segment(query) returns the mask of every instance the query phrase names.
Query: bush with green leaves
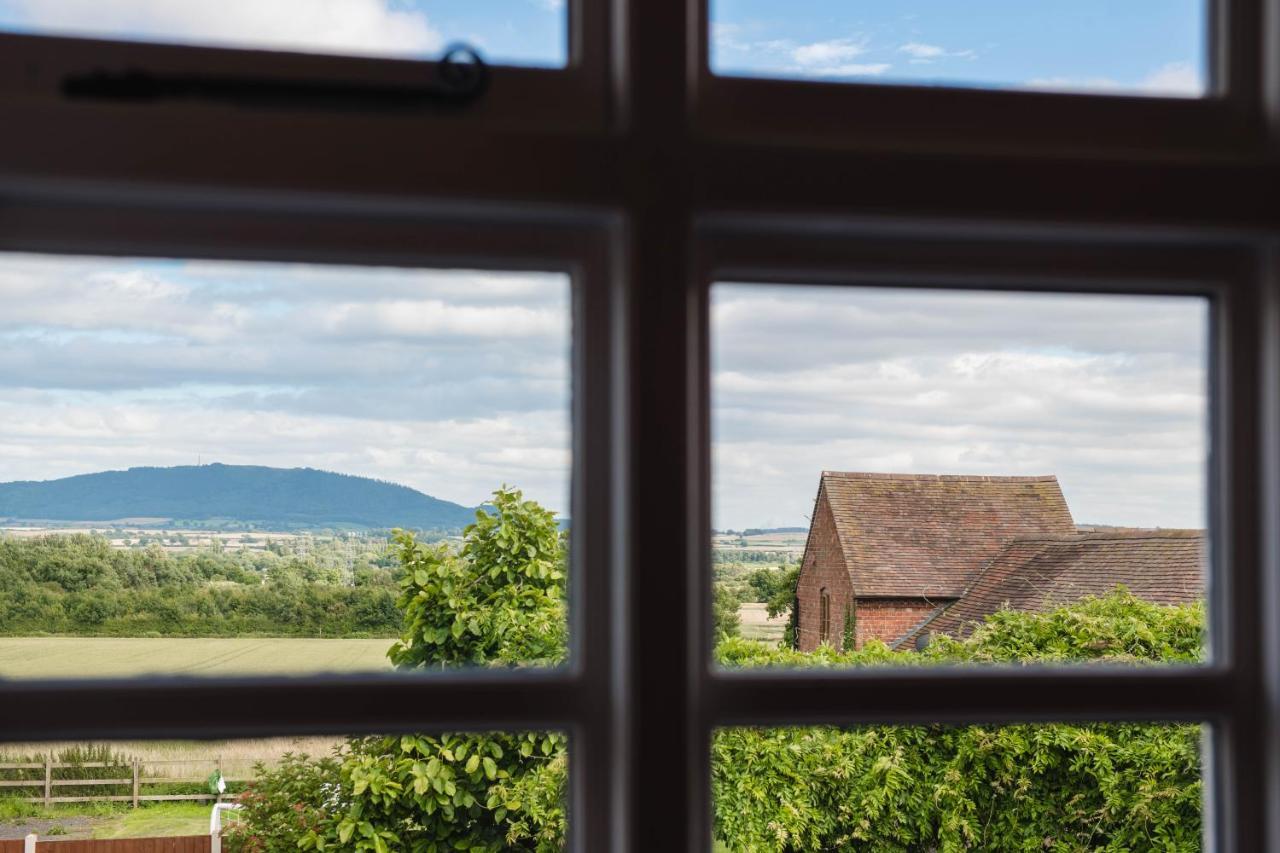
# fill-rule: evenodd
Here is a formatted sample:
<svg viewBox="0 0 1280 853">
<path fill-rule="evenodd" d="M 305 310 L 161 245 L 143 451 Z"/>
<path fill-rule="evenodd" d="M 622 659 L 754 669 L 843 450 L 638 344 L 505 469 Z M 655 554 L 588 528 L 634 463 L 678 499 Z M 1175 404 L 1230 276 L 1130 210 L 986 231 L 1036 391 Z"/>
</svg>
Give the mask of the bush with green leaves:
<svg viewBox="0 0 1280 853">
<path fill-rule="evenodd" d="M 314 760 L 305 754 L 286 753 L 277 765 L 269 768 L 260 763 L 255 766 L 254 782 L 237 800 L 243 808 L 223 832 L 224 849 L 232 853 L 270 853 L 297 849 L 299 840 L 326 825 L 332 812 L 342 806 L 343 793 L 340 782 L 341 754 Z"/>
<path fill-rule="evenodd" d="M 722 730 L 713 739 L 713 789 L 716 837 L 734 851 L 1101 850 L 1199 850 L 1201 829 L 1200 728 L 1184 724 L 1041 724 L 1009 726 L 877 726 L 854 729 L 825 727 Z M 719 645 L 718 658 L 725 666 L 905 666 L 989 663 L 1095 662 L 1139 665 L 1203 660 L 1203 606 L 1162 607 L 1120 590 L 1046 613 L 1003 611 L 992 616 L 966 640 L 938 637 L 922 652 L 894 652 L 878 642 L 848 653 L 824 647 L 811 654 L 732 639 Z"/>
<path fill-rule="evenodd" d="M 1111 723 L 1081 725 L 820 727 L 722 730 L 713 739 L 714 832 L 719 843 L 741 853 L 760 851 L 1197 850 L 1201 839 L 1200 729 L 1193 725 Z M 308 828 L 282 838 L 280 849 L 387 851 L 519 851 L 547 853 L 561 849 L 565 837 L 566 741 L 554 733 L 505 733 L 367 738 L 350 741 L 322 793 L 295 808 L 324 811 L 314 823 L 309 812 L 296 819 L 275 807 L 250 814 L 249 829 L 283 814 L 282 826 Z M 418 669 L 456 665 L 503 666 L 559 663 L 565 654 L 565 542 L 550 514 L 510 489 L 496 492 L 493 514 L 480 514 L 457 552 L 423 545 L 410 535 L 397 536 L 404 573 L 398 607 L 405 613 L 405 633 L 389 654 L 400 667 Z M 922 651 L 893 651 L 878 642 L 848 653 L 824 647 L 811 654 L 726 636 L 717 646 L 718 663 L 727 667 L 851 667 L 1063 662 L 1145 665 L 1203 660 L 1204 607 L 1162 607 L 1119 591 L 1044 613 L 998 612 L 966 639 L 936 638 Z"/>
<path fill-rule="evenodd" d="M 813 851 L 944 851 L 977 850 L 1072 851 L 1199 850 L 1201 829 L 1200 730 L 1196 725 L 1110 724 L 943 727 L 939 726 L 740 728 L 721 730 L 713 738 L 713 801 L 715 839 L 734 853 Z M 939 637 L 922 652 L 892 651 L 879 642 L 849 653 L 824 647 L 810 654 L 731 637 L 718 644 L 717 658 L 724 667 L 841 667 L 946 665 L 993 662 L 1087 662 L 1141 664 L 1200 661 L 1203 657 L 1203 606 L 1166 607 L 1147 603 L 1120 589 L 1106 597 L 1086 600 L 1048 613 L 1000 612 L 964 641 Z M 535 825 L 527 818 L 521 827 L 523 839 L 554 829 L 556 824 Z M 543 800 L 562 789 L 563 779 L 541 778 Z"/>
<path fill-rule="evenodd" d="M 567 746 L 564 734 L 552 732 L 419 735 L 357 738 L 348 743 L 339 766 L 338 799 L 343 805 L 296 839 L 302 849 L 429 853 L 462 850 L 478 853 L 559 849 L 564 820 L 562 799 L 536 780 L 559 784 Z M 400 669 L 432 669 L 453 666 L 505 666 L 554 665 L 563 661 L 567 648 L 566 595 L 566 540 L 551 513 L 510 488 L 495 492 L 490 512 L 478 511 L 475 523 L 466 528 L 460 550 L 422 544 L 410 533 L 394 534 L 404 572 L 398 604 L 404 615 L 405 632 L 388 654 Z"/>
</svg>

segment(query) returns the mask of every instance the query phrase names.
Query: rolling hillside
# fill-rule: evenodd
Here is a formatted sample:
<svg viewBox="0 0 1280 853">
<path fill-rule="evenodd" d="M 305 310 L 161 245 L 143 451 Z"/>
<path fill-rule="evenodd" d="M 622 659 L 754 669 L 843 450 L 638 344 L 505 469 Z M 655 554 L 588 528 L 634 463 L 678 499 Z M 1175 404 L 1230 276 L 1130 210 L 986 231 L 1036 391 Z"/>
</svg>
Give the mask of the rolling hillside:
<svg viewBox="0 0 1280 853">
<path fill-rule="evenodd" d="M 474 519 L 473 509 L 426 495 L 408 487 L 371 479 L 305 468 L 290 469 L 212 464 L 203 466 L 143 467 L 81 475 L 55 480 L 0 483 L 0 519 L 43 519 L 65 521 L 108 521 L 145 518 L 201 522 L 232 521 L 286 529 L 334 526 L 384 528 L 459 529 Z"/>
</svg>

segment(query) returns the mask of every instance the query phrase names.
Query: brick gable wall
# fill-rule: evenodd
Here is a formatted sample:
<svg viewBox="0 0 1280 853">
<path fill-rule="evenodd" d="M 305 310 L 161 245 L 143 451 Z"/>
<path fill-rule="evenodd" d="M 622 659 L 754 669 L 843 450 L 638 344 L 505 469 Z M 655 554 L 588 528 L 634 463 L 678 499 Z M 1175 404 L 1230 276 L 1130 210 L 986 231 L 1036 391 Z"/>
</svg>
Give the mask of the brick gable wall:
<svg viewBox="0 0 1280 853">
<path fill-rule="evenodd" d="M 797 600 L 799 607 L 798 645 L 802 651 L 813 651 L 820 643 L 820 602 L 824 587 L 830 596 L 830 642 L 839 648 L 843 634 L 845 612 L 852 600 L 852 587 L 836 531 L 834 518 L 824 490 L 820 488 L 797 589 Z"/>
<path fill-rule="evenodd" d="M 836 529 L 833 513 L 824 490 L 819 491 L 797 590 L 799 609 L 799 649 L 811 652 L 820 645 L 820 606 L 822 590 L 826 590 L 830 597 L 830 645 L 842 649 L 846 614 L 852 605 L 855 619 L 855 644 L 858 649 L 871 638 L 891 643 L 909 632 L 934 611 L 938 604 L 921 598 L 856 599 Z"/>
</svg>

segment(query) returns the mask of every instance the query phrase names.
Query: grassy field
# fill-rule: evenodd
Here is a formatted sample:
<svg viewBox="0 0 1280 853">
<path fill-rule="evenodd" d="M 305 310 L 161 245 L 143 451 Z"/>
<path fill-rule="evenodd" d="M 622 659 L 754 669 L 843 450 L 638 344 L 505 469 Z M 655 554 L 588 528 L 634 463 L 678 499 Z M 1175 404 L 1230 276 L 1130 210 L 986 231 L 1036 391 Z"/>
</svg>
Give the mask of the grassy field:
<svg viewBox="0 0 1280 853">
<path fill-rule="evenodd" d="M 385 653 L 394 641 L 387 639 L 211 638 L 120 638 L 26 637 L 0 639 L 0 678 L 121 677 L 143 675 L 278 675 L 385 670 L 392 668 Z"/>
<path fill-rule="evenodd" d="M 94 838 L 103 839 L 166 837 L 171 836 L 208 835 L 211 807 L 206 804 L 174 803 L 155 803 L 135 810 L 122 811 L 94 827 L 92 834 Z"/>
<path fill-rule="evenodd" d="M 784 614 L 772 619 L 768 617 L 765 603 L 748 602 L 741 605 L 739 612 L 741 636 L 748 639 L 774 644 L 782 641 L 788 616 Z"/>
</svg>

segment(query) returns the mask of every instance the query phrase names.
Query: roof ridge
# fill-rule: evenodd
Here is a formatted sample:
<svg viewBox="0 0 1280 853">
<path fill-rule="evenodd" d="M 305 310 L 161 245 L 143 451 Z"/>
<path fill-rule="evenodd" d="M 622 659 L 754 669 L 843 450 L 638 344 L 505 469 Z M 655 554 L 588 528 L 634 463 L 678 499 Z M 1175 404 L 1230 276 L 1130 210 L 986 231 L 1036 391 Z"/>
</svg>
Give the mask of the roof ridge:
<svg viewBox="0 0 1280 853">
<path fill-rule="evenodd" d="M 857 472 L 822 470 L 821 477 L 827 478 L 881 480 L 926 481 L 994 482 L 1057 482 L 1056 474 L 1041 475 L 990 475 L 901 473 Z"/>
<path fill-rule="evenodd" d="M 1086 542 L 1119 541 L 1128 541 L 1150 539 L 1163 539 L 1170 540 L 1203 538 L 1207 532 L 1202 529 L 1163 528 L 1161 529 L 1131 529 L 1101 532 L 1093 531 L 1083 531 L 1072 534 L 1056 536 L 1043 535 L 1019 537 L 1010 540 L 1008 544 L 1070 544 Z"/>
</svg>

